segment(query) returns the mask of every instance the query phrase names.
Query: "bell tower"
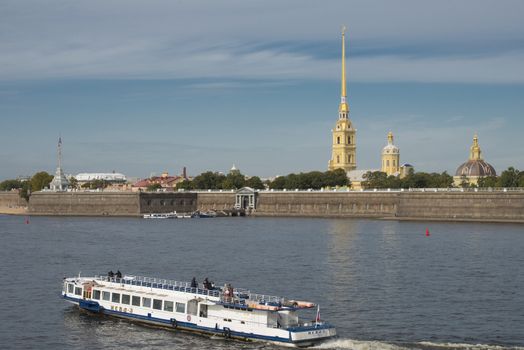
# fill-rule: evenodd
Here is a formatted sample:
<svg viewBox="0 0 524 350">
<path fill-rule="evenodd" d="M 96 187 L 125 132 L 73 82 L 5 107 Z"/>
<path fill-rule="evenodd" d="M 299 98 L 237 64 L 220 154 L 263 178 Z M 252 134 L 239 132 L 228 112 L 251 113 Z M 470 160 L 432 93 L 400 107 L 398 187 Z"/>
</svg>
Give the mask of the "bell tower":
<svg viewBox="0 0 524 350">
<path fill-rule="evenodd" d="M 346 76 L 345 55 L 345 26 L 342 29 L 342 59 L 341 82 L 341 99 L 339 107 L 338 119 L 334 129 L 332 129 L 332 154 L 331 159 L 328 164 L 328 170 L 343 169 L 347 172 L 356 169 L 356 132 L 349 118 L 349 114 L 350 110 L 347 101 Z"/>
</svg>

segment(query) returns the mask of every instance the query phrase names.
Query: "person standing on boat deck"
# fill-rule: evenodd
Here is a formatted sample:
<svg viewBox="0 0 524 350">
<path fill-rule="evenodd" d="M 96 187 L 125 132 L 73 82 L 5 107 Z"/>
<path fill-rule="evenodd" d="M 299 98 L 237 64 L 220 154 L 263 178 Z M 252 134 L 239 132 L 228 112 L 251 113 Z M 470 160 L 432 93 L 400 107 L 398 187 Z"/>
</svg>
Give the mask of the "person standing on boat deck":
<svg viewBox="0 0 524 350">
<path fill-rule="evenodd" d="M 198 283 L 197 285 L 196 279 L 194 276 L 191 281 L 191 288 L 198 288 Z"/>
<path fill-rule="evenodd" d="M 122 273 L 118 270 L 116 274 L 116 277 L 119 279 L 123 278 L 122 277 Z"/>
<path fill-rule="evenodd" d="M 108 281 L 115 276 L 114 275 L 114 274 L 112 270 L 111 269 L 108 273 Z"/>
<path fill-rule="evenodd" d="M 209 289 L 207 290 L 211 289 L 211 286 L 210 281 L 209 283 L 207 276 L 204 280 L 203 284 L 204 288 L 205 289 Z"/>
</svg>

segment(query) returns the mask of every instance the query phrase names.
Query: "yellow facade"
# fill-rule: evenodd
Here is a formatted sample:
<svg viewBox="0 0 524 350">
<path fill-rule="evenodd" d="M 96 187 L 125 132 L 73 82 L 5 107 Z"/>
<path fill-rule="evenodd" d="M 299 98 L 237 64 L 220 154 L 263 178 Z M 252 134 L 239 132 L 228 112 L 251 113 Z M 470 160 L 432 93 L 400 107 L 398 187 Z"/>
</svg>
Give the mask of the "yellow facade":
<svg viewBox="0 0 524 350">
<path fill-rule="evenodd" d="M 328 165 L 328 170 L 343 169 L 347 172 L 356 169 L 356 132 L 349 118 L 349 114 L 350 110 L 347 101 L 346 80 L 345 57 L 345 28 L 342 29 L 342 61 L 341 84 L 341 101 L 339 107 L 339 117 L 334 129 L 332 131 L 332 155 Z"/>
<path fill-rule="evenodd" d="M 388 176 L 393 175 L 400 175 L 400 155 L 399 148 L 393 144 L 393 136 L 392 132 L 388 132 L 388 144 L 383 148 L 382 153 L 382 160 L 381 171 L 386 173 Z"/>
</svg>

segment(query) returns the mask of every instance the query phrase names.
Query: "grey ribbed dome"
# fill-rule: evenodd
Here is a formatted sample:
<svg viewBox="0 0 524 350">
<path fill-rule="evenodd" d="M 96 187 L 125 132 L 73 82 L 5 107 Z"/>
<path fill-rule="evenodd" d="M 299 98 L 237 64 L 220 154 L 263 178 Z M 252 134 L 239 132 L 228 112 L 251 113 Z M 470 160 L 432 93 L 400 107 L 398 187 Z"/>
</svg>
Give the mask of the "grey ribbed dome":
<svg viewBox="0 0 524 350">
<path fill-rule="evenodd" d="M 468 177 L 473 176 L 477 176 L 481 177 L 486 176 L 496 176 L 496 172 L 493 166 L 481 159 L 477 160 L 469 160 L 458 167 L 455 176 L 466 176 Z"/>
</svg>

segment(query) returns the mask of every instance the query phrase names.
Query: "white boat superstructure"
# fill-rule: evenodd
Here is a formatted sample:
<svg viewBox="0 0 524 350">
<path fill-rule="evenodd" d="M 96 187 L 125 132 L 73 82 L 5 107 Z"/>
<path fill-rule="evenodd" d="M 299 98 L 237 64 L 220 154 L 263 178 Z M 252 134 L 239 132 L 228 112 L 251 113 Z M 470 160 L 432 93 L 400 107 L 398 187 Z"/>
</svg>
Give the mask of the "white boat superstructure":
<svg viewBox="0 0 524 350">
<path fill-rule="evenodd" d="M 234 288 L 227 284 L 222 288 L 207 289 L 191 287 L 191 283 L 145 277 L 131 276 L 116 277 L 96 276 L 64 278 L 62 294 L 63 298 L 77 305 L 82 309 L 160 326 L 244 340 L 255 340 L 272 342 L 293 346 L 310 346 L 336 336 L 336 330 L 334 326 L 320 320 L 318 312 L 316 320 L 307 322 L 300 320 L 298 315 L 301 310 L 315 308 L 313 303 L 291 300 L 280 297 L 251 293 L 249 290 Z"/>
<path fill-rule="evenodd" d="M 175 210 L 174 212 L 166 213 L 155 213 L 145 214 L 144 213 L 143 218 L 148 219 L 170 219 L 177 218 L 177 214 Z"/>
</svg>

